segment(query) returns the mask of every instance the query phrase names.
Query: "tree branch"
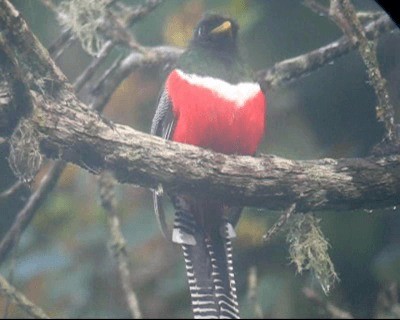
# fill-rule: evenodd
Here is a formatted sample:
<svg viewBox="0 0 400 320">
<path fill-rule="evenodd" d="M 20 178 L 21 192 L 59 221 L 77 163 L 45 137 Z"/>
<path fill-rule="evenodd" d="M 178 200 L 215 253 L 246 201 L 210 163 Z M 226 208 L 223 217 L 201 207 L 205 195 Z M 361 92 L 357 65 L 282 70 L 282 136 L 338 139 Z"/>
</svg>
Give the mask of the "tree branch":
<svg viewBox="0 0 400 320">
<path fill-rule="evenodd" d="M 347 35 L 353 45 L 359 46 L 359 51 L 367 70 L 371 84 L 375 91 L 378 101 L 376 108 L 377 119 L 384 124 L 386 132 L 386 138 L 389 142 L 395 140 L 396 136 L 395 137 L 396 130 L 394 122 L 394 109 L 391 103 L 386 85 L 386 81 L 382 76 L 380 71 L 376 53 L 376 43 L 369 41 L 353 7 L 349 0 L 331 0 L 330 15 L 336 23 Z"/>
<path fill-rule="evenodd" d="M 140 310 L 137 296 L 132 287 L 132 283 L 126 247 L 126 242 L 120 227 L 120 220 L 117 214 L 115 206 L 115 196 L 114 192 L 115 186 L 115 180 L 109 172 L 104 172 L 100 177 L 99 184 L 100 196 L 102 207 L 106 210 L 108 226 L 109 228 L 111 240 L 111 250 L 117 264 L 121 284 L 130 313 L 133 319 L 138 319 L 142 318 L 142 314 Z"/>
<path fill-rule="evenodd" d="M 343 310 L 330 302 L 326 301 L 323 300 L 315 291 L 310 288 L 305 287 L 302 291 L 305 296 L 312 302 L 317 306 L 321 307 L 322 309 L 327 311 L 333 318 L 340 319 L 354 319 L 353 315 L 347 311 Z"/>
<path fill-rule="evenodd" d="M 296 204 L 294 203 L 284 212 L 282 214 L 279 218 L 277 222 L 269 229 L 265 235 L 263 235 L 263 242 L 266 243 L 270 241 L 275 236 L 279 233 L 286 224 L 291 217 L 296 211 Z"/>
<path fill-rule="evenodd" d="M 21 293 L 19 292 L 11 285 L 0 275 L 0 294 L 4 295 L 8 297 L 23 310 L 30 316 L 34 318 L 45 319 L 51 319 L 41 308 L 37 306 L 33 303 Z"/>
<path fill-rule="evenodd" d="M 257 79 L 263 87 L 269 89 L 284 85 L 307 75 L 311 72 L 316 70 L 341 56 L 342 56 L 357 48 L 357 44 L 354 44 L 348 37 L 344 36 L 339 39 L 327 45 L 302 55 L 277 63 L 271 68 L 266 70 L 262 70 L 257 73 Z M 365 28 L 368 39 L 371 40 L 376 39 L 384 33 L 388 32 L 397 28 L 393 21 L 386 15 L 383 16 L 367 24 Z"/>
<path fill-rule="evenodd" d="M 4 191 L 0 193 L 0 200 L 6 198 L 10 196 L 20 189 L 25 184 L 18 180 L 10 187 Z"/>
<path fill-rule="evenodd" d="M 0 245 L 0 264 L 1 264 L 9 252 L 15 245 L 19 236 L 29 223 L 33 217 L 33 213 L 41 206 L 46 197 L 45 197 L 54 187 L 66 164 L 62 161 L 58 161 L 57 163 L 51 165 L 50 169 L 42 179 L 40 183 L 40 187 L 34 191 L 25 204 L 23 208 L 18 214 L 13 224 L 6 234 L 1 240 Z"/>
<path fill-rule="evenodd" d="M 371 157 L 363 159 L 330 159 L 299 161 L 289 160 L 271 156 L 259 158 L 240 156 L 227 156 L 191 146 L 168 141 L 136 131 L 129 127 L 120 125 L 110 126 L 76 99 L 71 92 L 64 91 L 60 101 L 50 103 L 32 91 L 37 111 L 31 119 L 40 135 L 42 150 L 49 157 L 61 158 L 79 165 L 84 169 L 98 172 L 105 169 L 112 170 L 119 182 L 136 184 L 146 187 L 154 187 L 161 182 L 168 191 L 192 192 L 219 197 L 230 203 L 262 207 L 281 210 L 296 202 L 298 210 L 347 209 L 384 207 L 398 204 L 398 194 L 400 190 L 400 155 L 393 155 L 386 157 Z"/>
</svg>

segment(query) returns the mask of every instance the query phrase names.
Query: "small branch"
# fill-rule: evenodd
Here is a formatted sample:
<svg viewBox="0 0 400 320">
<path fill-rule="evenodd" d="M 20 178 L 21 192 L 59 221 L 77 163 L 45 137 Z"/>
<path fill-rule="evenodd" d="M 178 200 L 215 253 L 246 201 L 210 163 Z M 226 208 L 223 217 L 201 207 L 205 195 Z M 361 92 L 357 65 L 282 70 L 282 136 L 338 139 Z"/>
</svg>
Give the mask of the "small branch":
<svg viewBox="0 0 400 320">
<path fill-rule="evenodd" d="M 55 61 L 57 61 L 60 57 L 71 44 L 72 44 L 75 39 L 71 30 L 71 29 L 68 28 L 63 30 L 60 36 L 48 47 L 48 51 Z"/>
<path fill-rule="evenodd" d="M 135 8 L 134 10 L 128 11 L 126 19 L 126 21 L 128 21 L 129 26 L 133 25 L 144 17 L 146 16 L 152 11 L 159 5 L 165 1 L 163 0 L 146 0 L 146 2 L 142 5 Z"/>
<path fill-rule="evenodd" d="M 386 14 L 385 13 L 384 11 L 360 11 L 356 13 L 356 14 L 358 18 L 361 22 L 369 22 L 369 21 L 378 19 Z"/>
<path fill-rule="evenodd" d="M 323 300 L 315 291 L 310 288 L 303 288 L 303 292 L 306 297 L 317 306 L 322 308 L 322 309 L 327 311 L 333 318 L 340 319 L 354 319 L 354 317 L 348 312 L 344 310 L 343 310 L 331 303 Z"/>
<path fill-rule="evenodd" d="M 143 68 L 147 68 L 153 66 L 159 66 L 174 62 L 184 50 L 166 46 L 160 46 L 158 47 L 154 47 L 146 51 L 146 54 L 144 54 L 133 52 L 123 59 L 116 65 L 115 65 L 104 73 L 108 75 L 101 77 L 97 84 L 94 85 L 91 92 L 92 100 L 96 99 L 97 101 L 91 101 L 91 105 L 96 109 L 102 109 L 104 105 L 108 102 L 113 93 L 123 80 L 133 72 Z"/>
<path fill-rule="evenodd" d="M 13 224 L 6 234 L 1 240 L 0 245 L 0 264 L 3 262 L 9 252 L 15 245 L 21 233 L 31 221 L 36 211 L 41 205 L 46 198 L 46 196 L 54 187 L 66 164 L 60 161 L 50 166 L 49 170 L 42 179 L 38 188 L 32 194 L 21 210 L 17 215 Z"/>
<path fill-rule="evenodd" d="M 308 8 L 315 13 L 321 16 L 329 16 L 329 8 L 323 5 L 317 0 L 304 0 L 303 3 Z M 356 13 L 357 17 L 361 20 L 365 22 L 368 21 L 375 20 L 381 17 L 385 13 L 382 11 L 361 11 Z"/>
<path fill-rule="evenodd" d="M 284 85 L 305 76 L 321 67 L 330 63 L 339 57 L 344 55 L 355 49 L 357 45 L 351 42 L 347 37 L 343 36 L 340 39 L 320 48 L 299 56 L 276 63 L 273 67 L 267 70 L 262 70 L 257 73 L 257 78 L 263 88 L 269 89 Z M 389 16 L 383 15 L 382 17 L 369 23 L 365 28 L 367 37 L 371 40 L 376 39 L 381 35 L 397 28 Z"/>
<path fill-rule="evenodd" d="M 254 313 L 255 317 L 259 319 L 263 319 L 264 318 L 262 309 L 258 299 L 257 289 L 258 285 L 257 272 L 257 268 L 254 266 L 250 268 L 248 278 L 248 299 L 253 308 Z"/>
<path fill-rule="evenodd" d="M 287 222 L 290 218 L 295 212 L 296 207 L 295 203 L 290 206 L 290 208 L 283 213 L 275 224 L 268 230 L 267 234 L 264 235 L 263 238 L 264 243 L 267 243 L 271 241 L 273 237 L 277 235 L 277 234 Z"/>
<path fill-rule="evenodd" d="M 0 275 L 0 294 L 4 295 L 8 297 L 19 307 L 23 310 L 30 316 L 35 318 L 44 319 L 51 319 L 41 308 L 37 306 L 33 303 L 21 293 L 19 292 L 11 285 Z"/>
<path fill-rule="evenodd" d="M 15 261 L 15 254 L 17 247 L 15 245 L 11 259 L 10 268 L 10 269 L 9 273 L 6 279 L 11 286 L 12 284 L 14 279 Z M 8 318 L 10 305 L 12 304 L 10 297 L 7 297 L 5 302 L 5 306 L 4 308 L 2 317 L 3 319 L 7 319 Z"/>
<path fill-rule="evenodd" d="M 117 31 L 110 34 L 114 36 L 112 40 L 108 40 L 103 46 L 98 55 L 90 64 L 86 69 L 76 80 L 76 90 L 80 90 L 87 81 L 91 79 L 98 67 L 105 59 L 114 47 L 116 43 L 121 42 L 121 39 L 125 39 L 128 45 L 131 47 L 133 46 L 136 50 L 143 53 L 145 51 L 142 47 L 135 45 L 135 42 L 130 35 L 126 30 L 128 28 L 148 14 L 158 6 L 162 2 L 159 0 L 147 0 L 145 4 L 141 5 L 136 8 L 130 10 L 126 15 L 124 21 L 118 25 L 119 27 Z"/>
<path fill-rule="evenodd" d="M 81 90 L 88 80 L 90 80 L 99 66 L 105 59 L 109 54 L 114 47 L 114 45 L 112 41 L 107 41 L 103 46 L 96 57 L 90 63 L 85 69 L 77 78 L 75 81 L 76 85 L 76 89 L 77 91 Z"/>
<path fill-rule="evenodd" d="M 62 55 L 65 49 L 69 47 L 75 38 L 71 28 L 64 28 L 63 30 L 56 40 L 54 40 L 52 44 L 48 47 L 48 51 L 55 61 Z M 58 9 L 56 4 L 54 4 L 53 0 L 41 0 L 42 4 L 49 10 L 54 12 L 59 20 L 61 20 L 62 16 Z"/>
<path fill-rule="evenodd" d="M 329 14 L 329 9 L 320 3 L 316 0 L 304 0 L 303 3 L 308 8 L 315 13 L 321 16 L 328 16 Z"/>
<path fill-rule="evenodd" d="M 378 120 L 384 123 L 386 131 L 386 141 L 393 141 L 395 138 L 396 130 L 394 122 L 394 109 L 391 103 L 386 85 L 386 81 L 381 74 L 376 54 L 376 44 L 372 41 L 368 41 L 368 40 L 362 25 L 357 16 L 354 8 L 350 1 L 351 0 L 331 0 L 330 14 L 332 18 L 341 29 L 347 34 L 353 45 L 359 45 L 359 51 L 366 66 L 370 81 L 373 88 L 378 99 L 378 104 L 376 107 L 376 115 Z"/>
<path fill-rule="evenodd" d="M 0 199 L 2 199 L 6 198 L 10 196 L 20 189 L 23 185 L 24 187 L 24 183 L 18 180 L 18 181 L 15 182 L 11 187 L 0 193 Z"/>
<path fill-rule="evenodd" d="M 396 319 L 400 318 L 400 303 L 398 293 L 398 284 L 395 282 L 393 282 L 388 284 L 386 288 L 382 288 L 378 294 L 377 300 L 377 304 L 375 318 L 378 319 L 391 318 Z"/>
<path fill-rule="evenodd" d="M 104 172 L 100 177 L 99 184 L 101 203 L 107 214 L 107 218 L 111 239 L 111 251 L 116 260 L 118 267 L 118 271 L 121 283 L 130 312 L 132 317 L 136 319 L 142 318 L 137 297 L 132 287 L 132 283 L 126 247 L 126 243 L 120 228 L 120 221 L 115 208 L 115 196 L 114 191 L 116 182 L 110 172 Z"/>
</svg>

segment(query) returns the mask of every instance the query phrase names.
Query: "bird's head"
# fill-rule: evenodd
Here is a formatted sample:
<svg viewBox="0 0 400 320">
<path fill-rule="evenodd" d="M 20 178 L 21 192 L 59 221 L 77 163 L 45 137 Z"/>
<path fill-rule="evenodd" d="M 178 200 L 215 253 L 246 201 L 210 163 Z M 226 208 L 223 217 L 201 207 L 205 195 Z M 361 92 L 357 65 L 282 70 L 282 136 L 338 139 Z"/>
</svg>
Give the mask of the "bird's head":
<svg viewBox="0 0 400 320">
<path fill-rule="evenodd" d="M 231 18 L 222 15 L 209 13 L 204 16 L 200 21 L 195 29 L 193 37 L 191 43 L 192 46 L 200 46 L 206 48 L 215 49 L 221 51 L 236 51 L 236 43 L 238 30 L 239 28 L 237 23 Z"/>
</svg>

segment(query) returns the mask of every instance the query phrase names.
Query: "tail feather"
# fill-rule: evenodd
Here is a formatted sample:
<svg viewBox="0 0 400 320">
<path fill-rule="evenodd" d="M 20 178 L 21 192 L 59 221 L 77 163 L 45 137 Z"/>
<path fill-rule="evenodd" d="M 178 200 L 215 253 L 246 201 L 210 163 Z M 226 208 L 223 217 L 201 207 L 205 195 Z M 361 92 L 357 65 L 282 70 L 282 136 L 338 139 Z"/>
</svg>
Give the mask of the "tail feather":
<svg viewBox="0 0 400 320">
<path fill-rule="evenodd" d="M 192 303 L 194 318 L 199 319 L 239 319 L 239 314 L 232 260 L 232 247 L 231 240 L 218 233 L 211 235 L 206 235 L 204 231 L 194 220 L 190 213 L 182 211 L 177 211 L 174 227 L 175 239 L 190 239 L 188 244 L 183 241 L 178 241 L 182 246 Z M 227 229 L 221 234 L 231 234 Z M 231 228 L 227 223 L 225 228 Z"/>
</svg>

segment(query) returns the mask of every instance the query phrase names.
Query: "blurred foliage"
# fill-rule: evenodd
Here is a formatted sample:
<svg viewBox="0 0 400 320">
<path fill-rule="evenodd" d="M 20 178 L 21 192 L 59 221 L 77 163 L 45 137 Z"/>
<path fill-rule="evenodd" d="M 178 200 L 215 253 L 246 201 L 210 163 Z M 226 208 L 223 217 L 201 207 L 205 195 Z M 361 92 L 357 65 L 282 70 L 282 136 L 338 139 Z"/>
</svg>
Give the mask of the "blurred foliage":
<svg viewBox="0 0 400 320">
<path fill-rule="evenodd" d="M 13 258 L 1 266 L 0 271 L 6 275 L 13 269 L 14 284 L 53 317 L 129 317 L 119 283 L 114 261 L 110 257 L 105 215 L 99 204 L 97 189 L 97 178 L 70 164 L 63 174 L 57 186 L 23 235 Z M 365 156 L 382 135 L 382 126 L 376 122 L 374 111 L 376 101 L 373 91 L 367 82 L 367 74 L 358 53 L 352 52 L 293 84 L 268 92 L 268 111 L 267 134 L 260 151 L 294 159 Z M 271 67 L 274 63 L 325 45 L 341 36 L 341 32 L 329 19 L 314 14 L 299 1 L 287 0 L 168 0 L 131 28 L 137 39 L 143 45 L 169 44 L 183 47 L 187 45 L 194 26 L 205 10 L 212 10 L 230 14 L 239 21 L 242 54 L 255 70 Z M 400 220 L 398 207 L 369 213 L 364 211 L 315 213 L 321 220 L 321 228 L 331 244 L 329 253 L 341 280 L 331 291 L 328 299 L 359 317 L 371 317 L 384 310 L 377 297 L 389 284 L 400 281 Z M 133 282 L 144 316 L 167 318 L 191 316 L 186 278 L 180 249 L 162 238 L 153 215 L 150 191 L 132 186 L 120 185 L 117 189 L 117 206 L 129 252 Z M 254 317 L 253 310 L 246 296 L 248 270 L 255 265 L 259 273 L 258 300 L 266 317 L 314 317 L 327 316 L 306 299 L 301 290 L 305 286 L 311 286 L 321 293 L 318 283 L 310 273 L 296 274 L 294 266 L 290 265 L 288 248 L 283 234 L 265 247 L 261 240 L 262 236 L 281 214 L 247 207 L 238 226 L 238 237 L 235 243 L 238 290 L 243 317 Z M 166 68 L 154 68 L 130 75 L 115 92 L 105 111 L 105 115 L 112 120 L 148 133 Z M 12 0 L 28 21 L 29 25 L 45 46 L 49 45 L 62 30 L 54 15 L 37 0 Z M 378 52 L 383 74 L 387 78 L 393 105 L 400 106 L 400 36 L 398 32 L 384 36 L 379 42 Z M 90 56 L 75 42 L 57 62 L 72 82 L 90 60 Z M 0 200 L 0 237 L 4 234 L 30 191 L 25 188 L 6 201 Z M 9 148 L 0 146 L 0 191 L 13 184 L 13 177 L 6 160 Z M 353 1 L 359 10 L 375 10 L 379 7 L 372 0 Z M 115 57 L 127 51 L 116 47 L 102 70 L 112 63 Z M 12 305 L 9 314 L 14 317 L 24 316 Z M 0 296 L 0 313 L 6 300 Z M 124 1 L 128 6 L 144 1 Z M 45 171 L 43 167 L 36 179 L 36 184 Z"/>
</svg>

